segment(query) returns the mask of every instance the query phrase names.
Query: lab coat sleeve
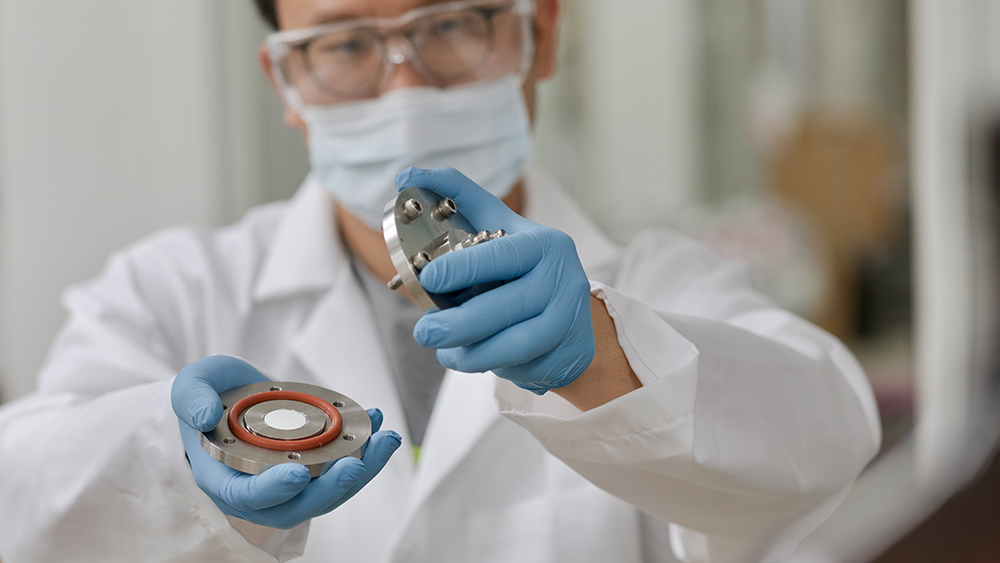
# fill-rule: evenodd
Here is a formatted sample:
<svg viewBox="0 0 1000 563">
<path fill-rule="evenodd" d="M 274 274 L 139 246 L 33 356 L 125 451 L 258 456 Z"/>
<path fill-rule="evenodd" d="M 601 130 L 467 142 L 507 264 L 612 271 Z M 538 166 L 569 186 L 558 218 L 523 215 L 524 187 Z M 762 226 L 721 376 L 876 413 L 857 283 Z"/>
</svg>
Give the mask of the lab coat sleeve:
<svg viewBox="0 0 1000 563">
<path fill-rule="evenodd" d="M 113 258 L 101 278 L 66 293 L 65 301 L 71 316 L 53 345 L 36 392 L 0 408 L 0 553 L 5 563 L 24 561 L 230 561 L 275 562 L 302 554 L 308 524 L 288 531 L 264 529 L 242 522 L 242 534 L 196 485 L 186 460 L 176 418 L 170 404 L 170 389 L 179 360 L 179 341 L 152 308 L 156 307 L 185 308 L 179 300 L 184 293 L 163 288 L 184 286 L 180 276 L 164 267 L 154 248 L 126 251 Z M 155 276 L 156 286 L 146 283 Z"/>
<path fill-rule="evenodd" d="M 873 396 L 859 364 L 839 341 L 809 323 L 774 306 L 751 289 L 743 269 L 721 260 L 699 245 L 667 233 L 644 236 L 628 249 L 615 280 L 616 289 L 593 282 L 592 293 L 604 301 L 616 327 L 621 347 L 643 387 L 584 414 L 551 393 L 539 398 L 503 381 L 496 387 L 501 412 L 531 432 L 547 450 L 598 486 L 653 515 L 671 522 L 671 540 L 675 553 L 684 561 L 725 562 L 776 561 L 788 556 L 797 544 L 837 507 L 853 481 L 879 448 L 880 430 Z"/>
</svg>

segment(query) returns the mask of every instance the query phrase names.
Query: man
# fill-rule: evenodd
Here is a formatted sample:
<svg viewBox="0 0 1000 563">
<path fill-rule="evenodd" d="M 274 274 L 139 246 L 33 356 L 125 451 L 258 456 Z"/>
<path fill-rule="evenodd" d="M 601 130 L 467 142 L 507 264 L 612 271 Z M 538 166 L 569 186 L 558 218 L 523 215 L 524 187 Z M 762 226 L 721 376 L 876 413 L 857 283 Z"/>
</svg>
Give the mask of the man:
<svg viewBox="0 0 1000 563">
<path fill-rule="evenodd" d="M 34 394 L 0 410 L 0 551 L 5 561 L 286 560 L 303 553 L 306 561 L 668 561 L 668 543 L 684 561 L 755 561 L 781 559 L 834 509 L 880 443 L 877 414 L 861 369 L 838 341 L 752 292 L 742 271 L 672 233 L 651 233 L 622 250 L 607 242 L 562 193 L 536 172 L 525 173 L 536 82 L 553 74 L 558 0 L 470 0 L 449 3 L 412 0 L 258 0 L 263 13 L 281 30 L 261 50 L 262 65 L 286 104 L 285 121 L 308 136 L 312 173 L 292 202 L 256 208 L 238 225 L 218 230 L 178 229 L 141 242 L 114 256 L 101 277 L 66 294 L 72 317 L 57 339 Z M 322 384 L 368 405 L 374 428 L 393 428 L 373 434 L 363 459 L 344 458 L 318 479 L 292 462 L 249 477 L 208 457 L 197 438 L 222 418 L 221 391 L 266 378 Z M 491 280 L 508 282 L 453 309 L 424 314 L 384 285 L 394 273 L 378 226 L 385 203 L 406 186 L 419 186 L 452 198 L 477 229 L 507 229 L 509 236 L 436 259 L 421 271 L 421 284 L 431 292 L 448 292 Z M 391 455 L 401 445 L 419 448 L 419 455 Z"/>
</svg>

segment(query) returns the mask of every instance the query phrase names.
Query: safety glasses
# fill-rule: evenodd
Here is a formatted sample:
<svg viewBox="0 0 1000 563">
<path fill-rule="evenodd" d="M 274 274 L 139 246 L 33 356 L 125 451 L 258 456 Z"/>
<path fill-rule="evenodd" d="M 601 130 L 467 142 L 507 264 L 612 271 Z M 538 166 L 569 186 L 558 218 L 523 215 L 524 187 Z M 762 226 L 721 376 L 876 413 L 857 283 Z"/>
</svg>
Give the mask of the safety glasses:
<svg viewBox="0 0 1000 563">
<path fill-rule="evenodd" d="M 306 106 L 329 105 L 359 99 L 376 97 L 384 91 L 396 66 L 406 63 L 429 85 L 441 88 L 517 75 L 525 76 L 532 63 L 534 48 L 532 30 L 533 0 L 467 0 L 434 5 L 414 10 L 393 19 L 367 18 L 271 34 L 267 41 L 273 72 L 287 104 L 298 111 Z"/>
</svg>

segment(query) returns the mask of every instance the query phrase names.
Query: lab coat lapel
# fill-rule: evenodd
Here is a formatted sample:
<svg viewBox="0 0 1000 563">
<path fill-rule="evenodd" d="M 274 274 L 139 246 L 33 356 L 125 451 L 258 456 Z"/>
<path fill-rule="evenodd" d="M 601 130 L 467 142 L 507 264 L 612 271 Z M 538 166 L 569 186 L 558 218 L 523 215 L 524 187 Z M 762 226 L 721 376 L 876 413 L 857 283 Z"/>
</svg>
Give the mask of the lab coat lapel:
<svg viewBox="0 0 1000 563">
<path fill-rule="evenodd" d="M 433 491 L 450 474 L 481 440 L 482 436 L 492 425 L 501 420 L 494 396 L 496 376 L 491 373 L 463 373 L 447 370 L 428 426 L 417 469 L 408 518 L 414 517 Z"/>
<path fill-rule="evenodd" d="M 302 330 L 292 339 L 291 349 L 296 358 L 322 384 L 348 396 L 368 408 L 379 407 L 385 416 L 384 427 L 406 435 L 401 405 L 385 359 L 385 352 L 364 293 L 355 279 L 349 266 L 345 264 L 340 270 L 331 289 L 320 299 Z"/>
<path fill-rule="evenodd" d="M 392 543 L 394 555 L 392 561 L 401 563 L 412 559 L 412 550 L 423 544 L 423 528 L 420 524 L 424 508 L 433 497 L 435 491 L 457 472 L 461 471 L 461 463 L 478 444 L 481 448 L 488 430 L 501 419 L 494 398 L 495 376 L 491 373 L 468 374 L 447 370 L 428 427 L 423 444 L 407 511 Z"/>
<path fill-rule="evenodd" d="M 378 407 L 384 414 L 383 429 L 397 431 L 402 437 L 402 444 L 377 477 L 361 491 L 356 498 L 315 522 L 310 543 L 317 550 L 334 549 L 348 538 L 375 532 L 358 526 L 365 522 L 380 521 L 383 535 L 391 537 L 398 534 L 408 510 L 413 480 L 413 459 L 409 454 L 411 447 L 401 403 L 385 359 L 386 355 L 364 292 L 355 278 L 349 264 L 345 263 L 339 271 L 329 292 L 320 299 L 302 330 L 291 342 L 291 352 L 301 365 L 310 372 L 319 384 L 347 395 L 366 408 Z M 386 561 L 395 550 L 394 544 L 382 544 L 368 548 L 373 561 Z"/>
</svg>

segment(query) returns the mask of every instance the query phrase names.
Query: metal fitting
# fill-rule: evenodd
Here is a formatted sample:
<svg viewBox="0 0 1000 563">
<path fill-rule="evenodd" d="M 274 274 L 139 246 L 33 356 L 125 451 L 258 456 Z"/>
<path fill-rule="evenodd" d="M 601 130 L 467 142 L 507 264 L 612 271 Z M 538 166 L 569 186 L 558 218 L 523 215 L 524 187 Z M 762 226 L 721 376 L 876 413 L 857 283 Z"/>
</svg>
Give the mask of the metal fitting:
<svg viewBox="0 0 1000 563">
<path fill-rule="evenodd" d="M 430 256 L 426 251 L 421 251 L 414 255 L 412 259 L 413 266 L 418 272 L 422 270 L 431 260 Z"/>
<path fill-rule="evenodd" d="M 458 211 L 457 206 L 451 198 L 445 198 L 437 203 L 433 208 L 431 212 L 431 215 L 433 219 L 440 222 L 448 219 L 455 215 Z"/>
<path fill-rule="evenodd" d="M 420 202 L 412 198 L 405 201 L 402 207 L 404 214 L 408 220 L 413 221 L 422 216 L 423 208 Z"/>
</svg>

